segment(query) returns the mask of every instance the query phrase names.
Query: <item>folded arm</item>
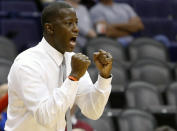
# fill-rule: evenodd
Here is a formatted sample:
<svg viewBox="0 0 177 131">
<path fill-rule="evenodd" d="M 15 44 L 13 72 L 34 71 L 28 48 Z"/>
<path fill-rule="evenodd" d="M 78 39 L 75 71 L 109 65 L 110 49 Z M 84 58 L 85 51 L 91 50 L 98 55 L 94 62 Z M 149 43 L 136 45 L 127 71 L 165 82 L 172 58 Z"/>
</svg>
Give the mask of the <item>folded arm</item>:
<svg viewBox="0 0 177 131">
<path fill-rule="evenodd" d="M 115 38 L 120 37 L 126 36 L 144 29 L 144 27 L 143 23 L 142 23 L 140 18 L 137 16 L 136 16 L 132 18 L 126 23 L 116 24 L 109 24 L 104 21 L 101 21 L 97 23 L 97 25 L 101 24 L 105 24 L 105 28 L 106 28 L 105 32 L 102 32 L 106 34 L 106 36 Z"/>
<path fill-rule="evenodd" d="M 140 30 L 143 30 L 144 28 L 143 24 L 141 20 L 138 16 L 131 18 L 127 23 L 117 24 L 113 24 L 109 26 L 111 26 L 117 29 L 117 30 L 126 31 L 132 33 L 136 32 Z"/>
</svg>

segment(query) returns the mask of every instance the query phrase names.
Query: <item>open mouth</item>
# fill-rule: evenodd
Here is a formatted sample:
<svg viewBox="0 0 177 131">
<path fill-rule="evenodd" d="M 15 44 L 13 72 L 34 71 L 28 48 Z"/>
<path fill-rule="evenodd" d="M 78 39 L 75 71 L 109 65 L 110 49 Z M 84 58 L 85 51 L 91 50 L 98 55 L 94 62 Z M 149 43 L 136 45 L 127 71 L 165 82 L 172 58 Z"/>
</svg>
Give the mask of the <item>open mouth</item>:
<svg viewBox="0 0 177 131">
<path fill-rule="evenodd" d="M 76 37 L 72 37 L 71 40 L 72 42 L 76 42 Z"/>
<path fill-rule="evenodd" d="M 77 45 L 76 44 L 76 38 L 78 37 L 72 37 L 70 40 L 70 44 L 73 46 Z"/>
</svg>

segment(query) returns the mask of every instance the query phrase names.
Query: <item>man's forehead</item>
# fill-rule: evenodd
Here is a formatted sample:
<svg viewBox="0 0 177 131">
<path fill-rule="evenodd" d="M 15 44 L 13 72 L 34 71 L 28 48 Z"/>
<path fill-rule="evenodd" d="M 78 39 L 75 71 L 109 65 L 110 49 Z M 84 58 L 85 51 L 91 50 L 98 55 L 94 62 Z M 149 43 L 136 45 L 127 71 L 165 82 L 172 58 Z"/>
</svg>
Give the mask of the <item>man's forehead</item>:
<svg viewBox="0 0 177 131">
<path fill-rule="evenodd" d="M 63 8 L 59 10 L 58 9 L 58 13 L 59 17 L 64 19 L 65 18 L 68 16 L 76 16 L 76 12 L 75 12 L 74 8 Z"/>
</svg>

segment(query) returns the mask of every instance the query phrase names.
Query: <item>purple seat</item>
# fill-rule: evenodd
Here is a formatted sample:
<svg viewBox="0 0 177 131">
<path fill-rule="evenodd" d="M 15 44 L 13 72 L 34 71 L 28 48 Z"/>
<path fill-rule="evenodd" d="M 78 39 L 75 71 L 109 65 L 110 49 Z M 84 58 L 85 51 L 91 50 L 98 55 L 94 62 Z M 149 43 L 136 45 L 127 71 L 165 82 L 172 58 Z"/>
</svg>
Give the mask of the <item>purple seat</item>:
<svg viewBox="0 0 177 131">
<path fill-rule="evenodd" d="M 11 38 L 17 46 L 18 51 L 20 52 L 36 44 L 40 41 L 41 37 L 41 33 L 39 29 L 40 25 L 33 19 L 2 19 L 0 22 L 0 27 L 1 35 L 6 36 L 12 37 Z"/>
<path fill-rule="evenodd" d="M 165 17 L 169 17 L 171 12 L 171 2 L 165 2 L 158 0 L 134 0 L 133 3 L 136 11 L 139 16 L 144 17 L 161 17 L 159 18 Z"/>
<path fill-rule="evenodd" d="M 173 28 L 175 32 L 175 34 L 174 39 L 177 40 L 177 21 L 173 21 Z"/>
<path fill-rule="evenodd" d="M 164 92 L 165 91 L 167 86 L 172 82 L 172 77 L 171 70 L 167 62 L 165 62 L 155 59 L 143 59 L 138 61 L 137 61 L 132 65 L 130 70 L 131 78 L 132 81 L 142 81 L 150 83 L 156 86 L 157 86 L 157 88 L 160 92 Z"/>
<path fill-rule="evenodd" d="M 0 4 L 0 10 L 10 12 L 22 12 L 20 11 L 27 12 L 31 12 L 36 11 L 38 10 L 36 5 L 34 1 L 1 1 Z"/>
<path fill-rule="evenodd" d="M 154 116 L 148 112 L 142 111 L 144 110 L 132 109 L 125 109 L 127 110 L 123 110 L 119 116 L 117 116 L 117 124 L 119 127 L 119 131 L 154 131 L 157 125 L 156 120 Z"/>
<path fill-rule="evenodd" d="M 0 75 L 1 73 L 0 78 L 0 85 L 3 84 L 7 83 L 7 79 L 10 68 L 12 64 L 12 62 L 8 60 L 0 58 Z"/>
<path fill-rule="evenodd" d="M 167 89 L 166 96 L 167 94 L 167 101 L 169 105 L 172 105 L 177 106 L 177 82 L 172 82 L 174 83 L 171 83 Z"/>
<path fill-rule="evenodd" d="M 175 29 L 173 27 L 173 21 L 171 20 L 166 19 L 164 18 L 165 19 L 149 18 L 143 18 L 142 20 L 144 24 L 145 28 L 143 32 L 142 33 L 144 36 L 153 37 L 156 35 L 161 34 L 167 36 L 170 40 L 174 40 L 175 38 Z"/>
<path fill-rule="evenodd" d="M 173 19 L 177 21 L 177 12 L 176 14 L 177 10 L 177 1 L 175 0 L 173 0 L 172 5 L 172 13 Z"/>
<path fill-rule="evenodd" d="M 130 108 L 135 108 L 147 110 L 153 111 L 154 110 L 153 107 L 158 107 L 159 112 L 161 109 L 162 111 L 161 107 L 164 103 L 161 95 L 156 86 L 147 82 L 139 81 L 132 81 L 132 82 L 128 84 L 125 97 L 126 95 L 127 106 Z"/>
</svg>

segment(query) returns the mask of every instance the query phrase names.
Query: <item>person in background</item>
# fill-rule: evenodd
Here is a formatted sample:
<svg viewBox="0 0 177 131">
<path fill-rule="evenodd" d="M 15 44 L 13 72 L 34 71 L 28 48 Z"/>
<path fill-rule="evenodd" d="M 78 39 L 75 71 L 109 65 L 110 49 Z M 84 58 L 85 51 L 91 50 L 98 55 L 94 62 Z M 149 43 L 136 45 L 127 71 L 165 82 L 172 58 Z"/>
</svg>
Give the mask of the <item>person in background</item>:
<svg viewBox="0 0 177 131">
<path fill-rule="evenodd" d="M 77 39 L 77 43 L 78 42 L 80 47 L 84 47 L 86 43 L 88 40 L 88 39 L 96 37 L 97 35 L 93 27 L 92 22 L 90 18 L 90 15 L 88 10 L 85 6 L 80 4 L 80 0 L 64 0 L 69 3 L 75 8 L 77 16 L 78 16 L 78 21 L 79 35 Z"/>
<path fill-rule="evenodd" d="M 77 26 L 78 20 L 75 10 L 71 5 L 65 2 L 53 2 L 43 9 L 41 18 L 43 30 L 43 37 L 41 41 L 38 45 L 23 52 L 16 57 L 8 75 L 8 96 L 9 100 L 7 112 L 7 120 L 5 126 L 5 131 L 64 131 L 66 123 L 65 118 L 68 111 L 75 105 L 79 107 L 83 115 L 91 119 L 96 120 L 101 117 L 110 94 L 112 77 L 111 72 L 113 59 L 110 53 L 103 50 L 93 53 L 94 62 L 99 72 L 97 82 L 93 84 L 87 70 L 91 62 L 88 57 L 80 53 L 76 53 L 72 52 L 76 44 L 76 40 L 79 31 Z"/>
<path fill-rule="evenodd" d="M 140 18 L 135 12 L 128 4 L 122 3 L 116 3 L 112 1 L 114 0 L 99 0 L 99 3 L 92 7 L 90 11 L 91 18 L 94 24 L 98 34 L 104 34 L 109 37 L 114 38 L 118 38 L 118 41 L 126 45 L 130 42 L 132 41 L 133 37 L 132 35 L 144 29 L 144 26 Z"/>
</svg>

